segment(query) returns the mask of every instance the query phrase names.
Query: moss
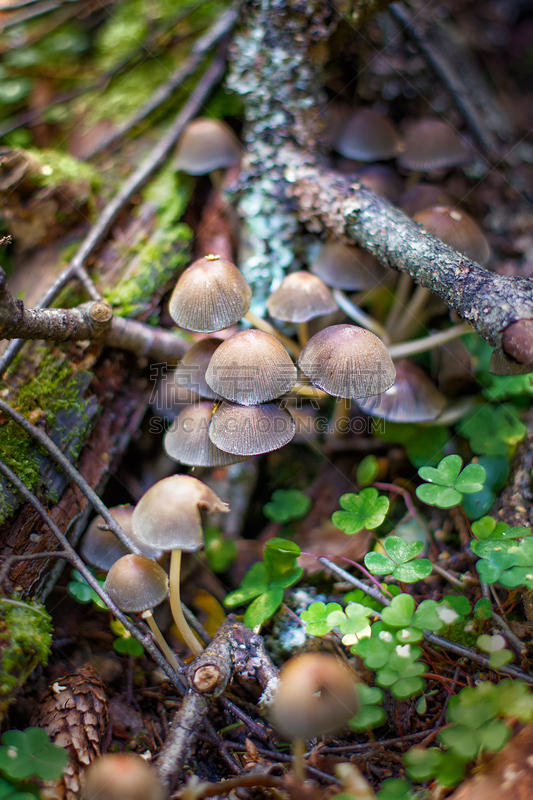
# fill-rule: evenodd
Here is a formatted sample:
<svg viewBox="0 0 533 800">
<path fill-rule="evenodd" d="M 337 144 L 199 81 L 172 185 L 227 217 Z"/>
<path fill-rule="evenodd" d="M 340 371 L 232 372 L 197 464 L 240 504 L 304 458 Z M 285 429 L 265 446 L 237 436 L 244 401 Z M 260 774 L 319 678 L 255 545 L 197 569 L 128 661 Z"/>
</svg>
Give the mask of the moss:
<svg viewBox="0 0 533 800">
<path fill-rule="evenodd" d="M 90 373 L 76 370 L 68 360 L 59 355 L 57 349 L 50 350 L 45 347 L 36 349 L 35 358 L 31 359 L 31 373 L 24 374 L 24 361 L 21 356 L 15 360 L 7 375 L 7 384 L 14 375 L 18 376 L 18 385 L 9 395 L 8 400 L 17 410 L 34 423 L 45 417 L 47 430 L 55 438 L 60 435 L 62 448 L 75 457 L 81 448 L 83 431 L 89 426 L 88 408 L 90 401 L 81 397 L 90 380 Z M 33 439 L 15 422 L 9 419 L 0 426 L 0 443 L 3 459 L 31 491 L 37 489 L 43 481 L 42 475 L 43 459 L 38 456 Z M 12 510 L 9 493 L 1 492 L 0 497 L 0 521 L 4 520 Z M 68 418 L 69 426 L 64 424 Z"/>
<path fill-rule="evenodd" d="M 157 208 L 155 230 L 148 241 L 140 242 L 132 251 L 132 261 L 126 279 L 105 290 L 105 297 L 120 316 L 134 316 L 145 307 L 156 291 L 165 285 L 172 277 L 175 271 L 187 263 L 189 256 L 188 245 L 192 237 L 192 232 L 188 226 L 179 222 L 185 210 L 191 193 L 192 181 L 186 176 L 176 174 L 169 166 L 160 172 L 144 191 L 144 199 Z"/>
<path fill-rule="evenodd" d="M 66 153 L 51 149 L 27 149 L 26 153 L 38 168 L 36 172 L 36 181 L 39 185 L 52 188 L 58 187 L 67 182 L 78 184 L 84 181 L 94 191 L 101 186 L 102 182 L 97 170 L 90 165 L 83 162 Z"/>
<path fill-rule="evenodd" d="M 52 626 L 50 616 L 40 604 L 33 602 L 22 602 L 15 598 L 0 598 L 0 721 L 2 720 L 8 705 L 15 700 L 16 693 L 39 663 L 46 664 L 50 651 L 52 639 Z"/>
</svg>

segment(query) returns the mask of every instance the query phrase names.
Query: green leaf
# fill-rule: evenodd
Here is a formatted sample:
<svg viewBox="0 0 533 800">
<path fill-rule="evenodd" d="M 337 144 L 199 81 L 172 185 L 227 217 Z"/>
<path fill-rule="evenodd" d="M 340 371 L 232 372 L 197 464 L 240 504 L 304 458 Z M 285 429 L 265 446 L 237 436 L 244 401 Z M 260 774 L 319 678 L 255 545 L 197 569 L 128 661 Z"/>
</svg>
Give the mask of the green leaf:
<svg viewBox="0 0 533 800">
<path fill-rule="evenodd" d="M 482 750 L 489 752 L 499 752 L 507 744 L 511 737 L 512 732 L 510 727 L 506 723 L 501 720 L 491 720 L 479 728 L 480 743 Z"/>
<path fill-rule="evenodd" d="M 268 582 L 281 581 L 294 573 L 297 558 L 300 556 L 301 551 L 297 544 L 289 540 L 279 537 L 275 537 L 265 543 L 264 563 Z M 291 585 L 296 579 L 285 585 Z"/>
<path fill-rule="evenodd" d="M 392 573 L 394 570 L 396 565 L 391 559 L 380 553 L 372 551 L 365 555 L 364 560 L 365 566 L 374 574 L 386 575 Z"/>
<path fill-rule="evenodd" d="M 392 685 L 391 692 L 396 699 L 403 700 L 413 697 L 419 694 L 424 690 L 425 684 L 424 680 L 419 677 L 414 677 L 410 678 L 402 678 Z"/>
<path fill-rule="evenodd" d="M 248 602 L 258 596 L 268 588 L 265 566 L 263 562 L 256 562 L 246 574 L 242 580 L 239 588 L 229 593 L 224 599 L 224 605 L 230 608 L 235 608 Z"/>
<path fill-rule="evenodd" d="M 368 455 L 363 458 L 358 467 L 356 473 L 356 481 L 359 486 L 363 487 L 373 483 L 379 475 L 379 466 L 377 458 L 373 455 Z"/>
<path fill-rule="evenodd" d="M 86 583 L 84 584 L 75 580 L 67 583 L 67 590 L 68 594 L 81 604 L 85 604 L 90 603 L 92 598 L 90 586 Z"/>
<path fill-rule="evenodd" d="M 328 603 L 327 605 L 322 602 L 315 602 L 309 606 L 307 610 L 301 613 L 301 618 L 306 624 L 306 630 L 309 635 L 316 636 L 322 636 L 328 633 L 336 625 L 331 625 L 328 621 L 329 615 L 335 612 L 339 612 L 344 619 L 344 613 L 339 603 Z"/>
<path fill-rule="evenodd" d="M 507 456 L 509 446 L 513 446 L 524 438 L 526 431 L 525 427 L 520 420 L 516 407 L 508 403 L 495 406 L 488 404 L 481 407 L 477 407 L 460 422 L 458 427 L 461 434 L 467 438 L 474 453 L 495 456 Z"/>
<path fill-rule="evenodd" d="M 411 779 L 421 783 L 431 778 L 437 773 L 438 769 L 442 762 L 443 753 L 440 749 L 433 747 L 426 749 L 420 746 L 416 746 L 411 748 L 404 754 L 403 759 L 407 767 L 406 773 Z"/>
<path fill-rule="evenodd" d="M 205 549 L 206 557 L 210 568 L 216 573 L 224 573 L 234 561 L 237 555 L 237 546 L 235 540 L 227 540 L 219 530 L 210 524 L 204 529 Z"/>
<path fill-rule="evenodd" d="M 415 609 L 415 602 L 413 597 L 409 594 L 403 593 L 393 598 L 390 605 L 384 608 L 382 614 L 382 621 L 391 627 L 404 628 L 408 627 L 413 617 Z"/>
<path fill-rule="evenodd" d="M 133 657 L 138 657 L 144 654 L 144 649 L 141 643 L 132 636 L 120 637 L 113 641 L 113 648 L 117 653 L 122 654 L 130 655 Z"/>
<path fill-rule="evenodd" d="M 333 512 L 332 519 L 334 525 L 348 534 L 356 533 L 364 528 L 368 530 L 374 529 L 380 525 L 386 517 L 389 507 L 389 498 L 379 495 L 378 490 L 373 487 L 369 487 L 356 494 L 350 493 L 342 495 L 339 502 L 345 510 Z"/>
<path fill-rule="evenodd" d="M 417 559 L 406 564 L 402 564 L 396 567 L 393 574 L 396 579 L 405 583 L 414 583 L 427 577 L 431 574 L 433 568 L 431 563 L 428 559 L 422 558 L 424 559 Z"/>
<path fill-rule="evenodd" d="M 25 98 L 30 92 L 33 85 L 33 81 L 27 77 L 20 76 L 11 78 L 3 79 L 0 83 L 0 104 L 14 104 Z"/>
<path fill-rule="evenodd" d="M 380 790 L 376 796 L 377 800 L 414 800 L 414 796 L 411 790 L 410 784 L 405 780 L 398 778 L 389 778 L 382 782 Z"/>
<path fill-rule="evenodd" d="M 441 730 L 438 735 L 438 739 L 444 746 L 448 747 L 459 757 L 467 761 L 476 758 L 479 752 L 480 746 L 479 739 L 471 728 L 459 725 L 452 725 Z"/>
<path fill-rule="evenodd" d="M 381 725 L 385 722 L 387 714 L 383 708 L 375 706 L 363 706 L 358 713 L 349 723 L 350 728 L 358 732 L 363 732 Z"/>
<path fill-rule="evenodd" d="M 422 479 L 429 482 L 429 485 L 424 484 L 416 488 L 416 493 L 420 500 L 430 505 L 435 505 L 441 508 L 450 508 L 460 504 L 464 493 L 469 494 L 479 492 L 483 489 L 486 473 L 483 467 L 478 464 L 470 464 L 461 471 L 462 461 L 460 456 L 453 454 L 442 459 L 437 468 L 423 467 L 419 470 L 419 474 Z"/>
<path fill-rule="evenodd" d="M 421 603 L 416 610 L 412 622 L 413 625 L 421 630 L 438 631 L 443 627 L 443 623 L 437 614 L 438 606 L 437 601 L 427 600 Z"/>
<path fill-rule="evenodd" d="M 12 784 L 0 777 L 0 800 L 36 800 L 36 795 L 28 792 L 21 792 Z"/>
<path fill-rule="evenodd" d="M 481 582 L 487 584 L 492 584 L 498 581 L 501 574 L 501 569 L 491 562 L 485 559 L 480 559 L 475 565 L 480 578 Z"/>
<path fill-rule="evenodd" d="M 490 487 L 486 486 L 480 491 L 473 494 L 468 494 L 462 498 L 462 508 L 469 520 L 476 520 L 485 514 L 493 507 L 496 497 L 495 493 Z"/>
<path fill-rule="evenodd" d="M 486 478 L 486 471 L 479 463 L 471 463 L 464 468 L 461 472 L 455 483 L 455 488 L 462 493 L 471 494 L 481 491 L 484 486 Z"/>
<path fill-rule="evenodd" d="M 424 542 L 420 541 L 408 543 L 398 536 L 390 536 L 385 539 L 384 544 L 385 549 L 391 558 L 398 564 L 402 564 L 416 557 L 424 548 Z"/>
<path fill-rule="evenodd" d="M 491 654 L 489 660 L 489 667 L 495 670 L 499 669 L 503 666 L 511 662 L 514 658 L 513 653 L 507 649 L 503 649 L 498 651 Z"/>
<path fill-rule="evenodd" d="M 270 502 L 263 507 L 263 511 L 266 517 L 271 520 L 278 523 L 283 524 L 302 518 L 308 513 L 312 505 L 312 502 L 308 495 L 299 490 L 294 489 L 288 490 L 279 489 L 274 491 Z"/>
<path fill-rule="evenodd" d="M 68 761 L 68 754 L 66 750 L 51 743 L 48 734 L 40 728 L 31 727 L 21 731 L 9 731 L 2 736 L 2 741 L 5 746 L 0 748 L 0 767 L 8 777 L 15 779 L 24 779 L 34 775 L 45 780 L 53 780 L 60 777 Z"/>
<path fill-rule="evenodd" d="M 383 691 L 376 687 L 372 687 L 362 683 L 358 683 L 356 686 L 356 692 L 361 706 L 370 705 L 379 705 L 383 703 L 384 697 Z"/>
<path fill-rule="evenodd" d="M 486 598 L 482 598 L 477 601 L 474 607 L 474 617 L 477 619 L 481 619 L 483 620 L 492 618 L 492 609 L 490 600 Z"/>
<path fill-rule="evenodd" d="M 270 619 L 280 606 L 283 600 L 284 591 L 283 588 L 270 589 L 263 593 L 253 601 L 246 611 L 244 618 L 244 624 L 253 629 Z"/>
<path fill-rule="evenodd" d="M 462 460 L 460 456 L 454 454 L 445 457 L 440 462 L 437 468 L 429 467 L 423 467 L 418 470 L 419 476 L 427 482 L 441 486 L 452 487 L 455 483 L 461 471 L 462 464 Z"/>
<path fill-rule="evenodd" d="M 431 484 L 422 484 L 416 488 L 415 493 L 420 500 L 428 505 L 435 506 L 445 509 L 455 507 L 462 501 L 462 494 L 453 488 L 443 487 Z"/>
</svg>

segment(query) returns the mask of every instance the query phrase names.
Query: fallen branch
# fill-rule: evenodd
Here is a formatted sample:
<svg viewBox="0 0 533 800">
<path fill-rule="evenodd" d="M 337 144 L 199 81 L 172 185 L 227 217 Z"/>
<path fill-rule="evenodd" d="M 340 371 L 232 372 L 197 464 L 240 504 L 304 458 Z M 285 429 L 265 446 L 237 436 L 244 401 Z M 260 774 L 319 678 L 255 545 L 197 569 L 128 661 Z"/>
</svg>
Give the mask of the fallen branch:
<svg viewBox="0 0 533 800">
<path fill-rule="evenodd" d="M 293 151 L 286 154 L 287 169 L 286 177 L 290 184 L 289 193 L 297 199 L 299 218 L 314 232 L 324 232 L 352 241 L 368 250 L 387 266 L 410 275 L 419 284 L 429 289 L 472 325 L 476 331 L 507 358 L 512 370 L 513 360 L 528 371 L 533 370 L 533 279 L 502 276 L 484 269 L 427 232 L 384 198 L 336 173 L 319 167 L 306 165 L 305 153 Z"/>
</svg>

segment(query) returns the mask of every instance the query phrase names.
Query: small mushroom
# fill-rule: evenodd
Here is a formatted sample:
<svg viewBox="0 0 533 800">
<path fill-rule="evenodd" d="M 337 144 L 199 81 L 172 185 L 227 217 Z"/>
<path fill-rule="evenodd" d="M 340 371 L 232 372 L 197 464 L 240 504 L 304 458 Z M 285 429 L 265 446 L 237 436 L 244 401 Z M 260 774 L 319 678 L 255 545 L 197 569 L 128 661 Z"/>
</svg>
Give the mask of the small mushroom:
<svg viewBox="0 0 533 800">
<path fill-rule="evenodd" d="M 402 193 L 402 181 L 396 172 L 390 166 L 382 164 L 371 164 L 358 171 L 355 177 L 358 182 L 363 186 L 373 191 L 377 194 L 389 200 L 394 204 L 398 204 Z"/>
<path fill-rule="evenodd" d="M 388 276 L 388 272 L 373 255 L 367 251 L 352 245 L 346 245 L 339 242 L 327 242 L 311 265 L 309 270 L 329 286 L 350 291 L 357 291 L 372 288 L 381 284 Z"/>
<path fill-rule="evenodd" d="M 445 407 L 447 401 L 422 370 L 413 361 L 403 360 L 396 363 L 396 379 L 394 385 L 379 395 L 357 400 L 359 407 L 369 415 L 400 423 L 423 422 L 436 419 Z"/>
<path fill-rule="evenodd" d="M 175 163 L 175 168 L 191 175 L 204 175 L 218 169 L 226 168 L 238 164 L 241 157 L 241 147 L 232 129 L 225 123 L 219 120 L 207 118 L 197 118 L 186 125 L 178 142 Z"/>
<path fill-rule="evenodd" d="M 133 530 L 140 540 L 166 551 L 171 551 L 170 588 L 170 604 L 175 623 L 190 649 L 196 656 L 204 651 L 184 618 L 180 598 L 181 551 L 192 552 L 201 548 L 203 544 L 203 534 L 201 522 L 200 510 L 204 510 L 211 514 L 217 512 L 228 513 L 229 507 L 209 487 L 196 478 L 184 475 L 173 475 L 157 482 L 143 495 L 136 506 L 132 519 Z"/>
<path fill-rule="evenodd" d="M 269 714 L 274 724 L 286 735 L 294 740 L 294 768 L 296 779 L 304 781 L 303 753 L 305 740 L 322 735 L 329 735 L 342 731 L 359 710 L 356 686 L 358 679 L 357 675 L 350 667 L 335 656 L 327 653 L 315 652 L 301 655 L 288 660 L 280 671 L 279 681 L 273 701 L 269 709 Z"/>
<path fill-rule="evenodd" d="M 180 413 L 166 433 L 163 442 L 164 449 L 171 458 L 183 464 L 200 467 L 208 467 L 225 466 L 243 461 L 244 457 L 231 454 L 218 449 L 209 438 L 208 431 L 213 412 L 213 404 L 209 402 L 201 402 L 186 407 Z"/>
<path fill-rule="evenodd" d="M 428 183 L 420 183 L 405 192 L 401 200 L 401 207 L 405 214 L 412 217 L 419 211 L 436 206 L 449 206 L 453 203 L 450 198 L 440 186 Z"/>
<path fill-rule="evenodd" d="M 420 211 L 413 218 L 418 222 L 429 232 L 456 250 L 482 266 L 488 262 L 491 254 L 490 247 L 482 231 L 474 220 L 466 212 L 443 206 L 439 206 Z"/>
<path fill-rule="evenodd" d="M 105 582 L 105 588 L 111 598 L 123 612 L 141 612 L 148 624 L 167 659 L 175 670 L 179 672 L 179 665 L 174 654 L 167 644 L 153 617 L 152 609 L 165 600 L 169 591 L 169 584 L 166 572 L 153 560 L 143 555 L 135 554 L 128 554 L 119 559 L 110 569 Z"/>
<path fill-rule="evenodd" d="M 297 379 L 297 370 L 285 348 L 275 337 L 262 331 L 251 329 L 233 335 L 219 346 L 212 357 L 205 375 L 206 381 L 213 391 L 225 399 L 244 405 L 254 405 L 272 400 L 291 390 Z"/>
<path fill-rule="evenodd" d="M 471 154 L 459 136 L 449 124 L 437 118 L 425 118 L 417 121 L 410 125 L 406 133 L 403 144 L 403 150 L 399 156 L 398 163 L 401 167 L 420 172 L 428 172 L 460 166 L 471 161 Z"/>
<path fill-rule="evenodd" d="M 108 571 L 113 565 L 117 561 L 128 552 L 112 531 L 103 529 L 99 526 L 107 524 L 99 514 L 92 521 L 83 537 L 80 550 L 81 554 L 86 561 L 104 571 Z M 134 507 L 129 504 L 110 508 L 110 513 L 131 541 L 138 546 L 142 553 L 150 558 L 158 560 L 163 552 L 138 541 L 132 530 L 131 519 Z"/>
<path fill-rule="evenodd" d="M 250 304 L 251 290 L 248 284 L 236 266 L 231 262 L 217 255 L 208 255 L 197 260 L 182 273 L 171 296 L 169 303 L 169 313 L 175 323 L 185 330 L 210 333 L 223 330 L 238 322 L 247 312 Z"/>
<path fill-rule="evenodd" d="M 276 404 L 272 403 L 250 406 L 243 406 L 226 402 L 222 402 L 213 415 L 209 430 L 209 436 L 212 442 L 219 448 L 227 452 L 243 456 L 253 456 L 279 449 L 292 440 L 295 433 L 295 423 L 290 413 Z"/>
<path fill-rule="evenodd" d="M 391 159 L 397 155 L 399 146 L 399 137 L 393 124 L 388 118 L 370 109 L 360 109 L 352 114 L 347 121 L 335 143 L 335 148 L 338 153 L 347 158 L 360 161 L 370 162 Z"/>
<path fill-rule="evenodd" d="M 376 335 L 365 329 L 347 324 L 328 327 L 314 335 L 303 350 L 298 360 L 298 365 L 304 374 L 317 386 L 333 396 L 345 398 L 361 398 L 382 393 L 395 382 L 395 369 L 391 358 L 384 344 Z"/>
<path fill-rule="evenodd" d="M 156 771 L 143 757 L 129 753 L 115 753 L 96 758 L 87 769 L 84 776 L 85 780 L 82 795 L 83 800 L 164 800 L 166 794 L 160 782 Z"/>
<path fill-rule="evenodd" d="M 308 340 L 307 327 L 307 322 L 312 319 L 335 311 L 339 308 L 329 289 L 319 277 L 305 271 L 299 271 L 290 274 L 284 278 L 277 290 L 269 297 L 266 304 L 268 311 L 272 318 L 299 324 L 299 342 L 303 347 Z"/>
<path fill-rule="evenodd" d="M 188 389 L 204 398 L 215 399 L 218 397 L 207 383 L 205 379 L 205 374 L 212 356 L 223 340 L 216 338 L 206 338 L 197 343 L 190 348 L 179 363 L 174 372 L 174 381 L 179 386 Z"/>
</svg>

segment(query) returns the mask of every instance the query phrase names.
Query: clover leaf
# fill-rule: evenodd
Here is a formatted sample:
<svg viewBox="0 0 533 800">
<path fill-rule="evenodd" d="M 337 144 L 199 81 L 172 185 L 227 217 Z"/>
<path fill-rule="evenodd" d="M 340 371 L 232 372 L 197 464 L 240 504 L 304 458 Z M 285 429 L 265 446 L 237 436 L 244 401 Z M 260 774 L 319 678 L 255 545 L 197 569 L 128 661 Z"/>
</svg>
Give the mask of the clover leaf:
<svg viewBox="0 0 533 800">
<path fill-rule="evenodd" d="M 480 649 L 489 654 L 489 667 L 496 670 L 513 660 L 514 657 L 512 652 L 505 648 L 506 642 L 503 636 L 499 634 L 491 635 L 483 634 L 477 638 L 477 645 Z"/>
<path fill-rule="evenodd" d="M 21 792 L 12 784 L 0 777 L 0 800 L 35 800 L 36 795 L 28 792 Z"/>
<path fill-rule="evenodd" d="M 118 638 L 113 641 L 113 647 L 116 652 L 120 654 L 136 657 L 143 655 L 144 649 L 141 643 L 131 635 L 131 634 L 122 624 L 119 620 L 113 619 L 110 623 L 110 627 L 114 634 L 116 634 Z"/>
<path fill-rule="evenodd" d="M 2 737 L 3 747 L 0 747 L 0 768 L 11 779 L 23 779 L 36 776 L 45 780 L 54 780 L 60 777 L 69 759 L 67 751 L 63 748 L 51 743 L 49 736 L 43 729 L 36 727 L 28 727 L 24 731 L 14 730 L 6 732 Z"/>
<path fill-rule="evenodd" d="M 359 702 L 359 710 L 356 716 L 349 722 L 349 726 L 354 730 L 358 732 L 362 732 L 379 726 L 383 724 L 386 718 L 386 713 L 384 709 L 380 707 L 384 699 L 384 692 L 380 689 L 376 687 L 371 687 L 359 682 L 356 686 L 356 690 Z"/>
<path fill-rule="evenodd" d="M 346 646 L 353 645 L 363 637 L 371 634 L 370 626 L 368 618 L 372 613 L 372 609 L 357 603 L 350 603 L 345 610 L 334 610 L 328 614 L 327 623 L 333 627 L 337 627 L 343 636 L 342 641 Z"/>
<path fill-rule="evenodd" d="M 328 616 L 335 611 L 342 611 L 342 606 L 337 603 L 330 603 L 326 604 L 322 602 L 318 601 L 311 604 L 308 609 L 301 613 L 301 618 L 306 624 L 306 631 L 309 635 L 316 636 L 322 636 L 330 632 L 334 626 L 328 622 Z"/>
<path fill-rule="evenodd" d="M 407 767 L 406 772 L 407 776 L 419 784 L 435 777 L 440 785 L 447 787 L 456 786 L 462 779 L 466 770 L 466 762 L 458 757 L 455 753 L 443 751 L 435 747 L 426 749 L 416 745 L 404 754 L 403 759 Z"/>
<path fill-rule="evenodd" d="M 366 667 L 376 671 L 376 682 L 379 686 L 389 689 L 396 699 L 406 699 L 421 693 L 425 685 L 424 680 L 420 677 L 426 670 L 426 666 L 418 660 L 422 653 L 419 647 L 408 644 L 403 644 L 398 638 L 398 634 L 384 629 L 382 623 L 375 623 L 372 627 L 372 637 L 362 638 L 351 650 L 363 659 Z"/>
<path fill-rule="evenodd" d="M 285 524 L 303 517 L 309 512 L 312 502 L 308 495 L 299 490 L 294 489 L 288 490 L 279 489 L 274 491 L 270 502 L 266 503 L 263 508 L 263 512 L 268 519 L 281 524 Z"/>
<path fill-rule="evenodd" d="M 378 494 L 378 490 L 373 487 L 369 487 L 362 490 L 359 494 L 347 493 L 340 497 L 340 505 L 346 510 L 334 512 L 332 516 L 333 525 L 348 534 L 355 534 L 364 528 L 368 530 L 374 529 L 381 525 L 387 514 L 389 507 L 389 498 Z"/>
<path fill-rule="evenodd" d="M 237 555 L 237 546 L 235 541 L 231 540 L 225 539 L 223 535 L 216 527 L 209 525 L 204 529 L 205 550 L 205 554 L 210 568 L 216 573 L 220 573 L 225 572 L 234 561 Z"/>
<path fill-rule="evenodd" d="M 356 480 L 358 485 L 362 487 L 367 486 L 374 482 L 378 476 L 379 472 L 379 464 L 377 458 L 373 455 L 366 455 L 361 461 L 356 472 Z"/>
<path fill-rule="evenodd" d="M 103 610 L 107 610 L 107 606 L 95 591 L 89 585 L 81 573 L 74 568 L 71 573 L 72 580 L 67 584 L 67 590 L 68 594 L 81 604 L 87 604 L 92 601 L 97 607 Z M 103 588 L 105 581 L 99 579 L 98 582 Z"/>
<path fill-rule="evenodd" d="M 436 468 L 430 467 L 423 467 L 418 470 L 420 477 L 427 482 L 416 488 L 417 497 L 427 504 L 444 508 L 451 508 L 461 503 L 463 495 L 482 491 L 486 475 L 485 469 L 480 464 L 469 464 L 462 470 L 463 461 L 460 456 L 453 454 L 442 459 Z"/>
<path fill-rule="evenodd" d="M 524 438 L 526 431 L 524 424 L 520 421 L 518 410 L 510 403 L 495 405 L 488 404 L 481 407 L 477 407 L 460 422 L 458 427 L 461 434 L 469 440 L 470 448 L 474 453 L 495 456 L 507 456 L 509 447 L 515 445 Z"/>
<path fill-rule="evenodd" d="M 396 536 L 389 536 L 384 541 L 384 547 L 388 555 L 372 552 L 366 554 L 364 560 L 365 566 L 374 574 L 392 574 L 397 580 L 407 583 L 413 583 L 428 576 L 432 570 L 431 562 L 426 558 L 415 559 L 424 547 L 424 542 L 415 542 L 409 543 Z"/>
<path fill-rule="evenodd" d="M 379 791 L 376 796 L 376 800 L 414 800 L 414 796 L 410 785 L 406 780 L 399 778 L 389 778 L 384 780 Z"/>
</svg>

